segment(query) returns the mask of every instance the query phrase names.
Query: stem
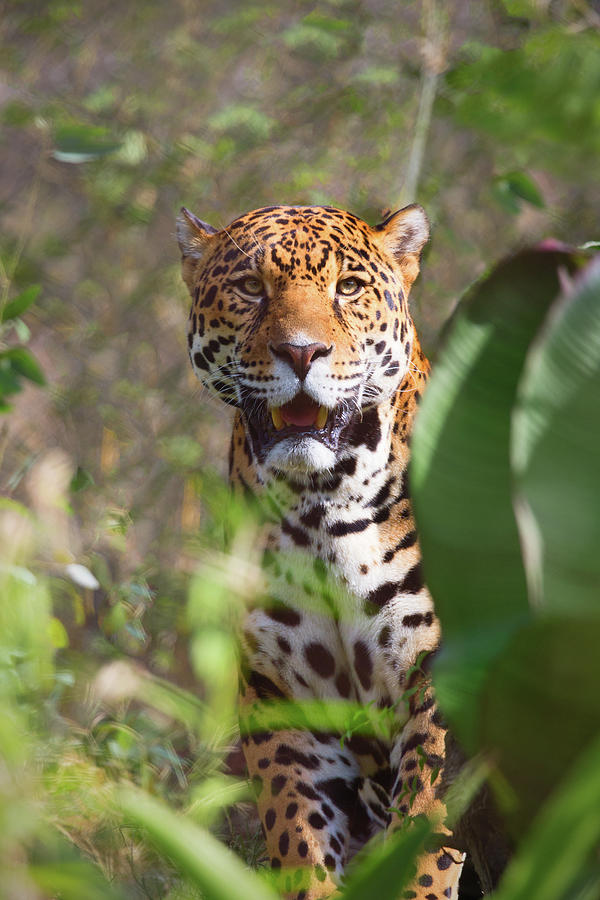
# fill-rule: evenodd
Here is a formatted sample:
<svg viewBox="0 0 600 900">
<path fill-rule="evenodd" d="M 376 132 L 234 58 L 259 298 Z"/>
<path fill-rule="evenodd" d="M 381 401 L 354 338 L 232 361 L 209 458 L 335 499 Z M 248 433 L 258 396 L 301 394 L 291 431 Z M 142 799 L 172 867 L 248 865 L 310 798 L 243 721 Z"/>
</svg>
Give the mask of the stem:
<svg viewBox="0 0 600 900">
<path fill-rule="evenodd" d="M 401 192 L 401 206 L 415 202 L 431 120 L 438 78 L 443 67 L 445 28 L 441 10 L 436 0 L 423 0 L 423 17 L 425 21 L 425 44 L 423 52 L 423 66 L 418 109 L 414 129 L 414 133 L 404 182 Z"/>
</svg>

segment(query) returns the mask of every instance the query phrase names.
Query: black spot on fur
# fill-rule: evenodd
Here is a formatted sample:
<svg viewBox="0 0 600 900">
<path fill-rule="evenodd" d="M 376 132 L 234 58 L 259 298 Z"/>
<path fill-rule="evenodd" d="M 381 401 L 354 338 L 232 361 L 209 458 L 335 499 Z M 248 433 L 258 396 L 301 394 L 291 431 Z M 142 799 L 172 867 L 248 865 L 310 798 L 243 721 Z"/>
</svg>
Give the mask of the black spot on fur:
<svg viewBox="0 0 600 900">
<path fill-rule="evenodd" d="M 375 614 L 398 593 L 400 586 L 399 582 L 384 582 L 383 584 L 369 592 L 366 599 L 365 611 L 370 615 Z"/>
<path fill-rule="evenodd" d="M 387 646 L 390 642 L 391 636 L 391 630 L 390 626 L 386 625 L 381 629 L 379 634 L 378 641 L 379 645 L 383 647 Z"/>
<path fill-rule="evenodd" d="M 404 616 L 402 620 L 403 625 L 410 628 L 415 628 L 422 625 L 431 626 L 433 622 L 433 612 L 428 612 L 424 614 L 417 613 Z"/>
<path fill-rule="evenodd" d="M 319 768 L 319 758 L 313 754 L 305 754 L 297 750 L 286 744 L 282 744 L 277 747 L 275 758 L 275 762 L 281 765 L 290 766 L 295 762 L 307 769 L 312 770 Z"/>
<path fill-rule="evenodd" d="M 446 870 L 452 865 L 453 861 L 452 857 L 448 853 L 444 852 L 436 861 L 437 868 L 440 870 Z"/>
<path fill-rule="evenodd" d="M 316 829 L 319 830 L 323 829 L 326 824 L 326 820 L 318 812 L 312 812 L 308 817 L 308 821 L 311 826 Z"/>
<path fill-rule="evenodd" d="M 310 538 L 304 530 L 291 524 L 288 520 L 284 518 L 281 523 L 281 528 L 282 532 L 290 536 L 295 544 L 301 547 L 307 547 L 310 543 Z"/>
<path fill-rule="evenodd" d="M 361 420 L 357 421 L 350 437 L 349 442 L 352 446 L 358 447 L 364 444 L 371 452 L 376 449 L 381 439 L 381 430 L 377 407 L 373 407 L 364 411 Z"/>
<path fill-rule="evenodd" d="M 253 688 L 260 699 L 267 699 L 276 697 L 283 699 L 285 695 L 269 678 L 255 671 L 251 673 L 247 683 Z"/>
<path fill-rule="evenodd" d="M 363 688 L 367 691 L 371 686 L 371 678 L 373 670 L 373 665 L 367 644 L 363 641 L 359 640 L 354 643 L 354 667 Z"/>
<path fill-rule="evenodd" d="M 317 782 L 316 786 L 317 790 L 328 797 L 335 806 L 347 815 L 349 815 L 356 804 L 357 795 L 355 789 L 342 778 L 333 778 Z M 329 842 L 333 847 L 333 839 Z"/>
<path fill-rule="evenodd" d="M 280 836 L 278 844 L 279 851 L 282 857 L 284 857 L 287 855 L 289 848 L 289 835 L 286 829 Z"/>
<path fill-rule="evenodd" d="M 335 673 L 335 661 L 333 656 L 329 650 L 322 644 L 318 642 L 311 642 L 304 647 L 304 655 L 311 668 L 319 675 L 324 678 L 329 678 Z"/>
<path fill-rule="evenodd" d="M 335 678 L 335 685 L 338 692 L 342 697 L 348 698 L 351 693 L 351 683 L 348 675 L 346 672 L 342 672 Z"/>
<path fill-rule="evenodd" d="M 403 747 L 403 754 L 418 747 L 423 745 L 427 739 L 427 733 L 415 733 L 412 737 L 407 740 Z"/>
<path fill-rule="evenodd" d="M 308 799 L 313 800 L 318 800 L 320 799 L 319 795 L 311 786 L 299 781 L 296 784 L 296 789 L 300 794 Z"/>
<path fill-rule="evenodd" d="M 418 563 L 409 570 L 400 586 L 400 593 L 407 593 L 416 594 L 422 589 L 424 584 L 421 566 L 422 564 Z"/>
<path fill-rule="evenodd" d="M 266 614 L 272 619 L 284 625 L 291 627 L 295 627 L 301 624 L 302 619 L 299 613 L 283 604 L 280 604 L 272 608 L 265 610 Z"/>
<path fill-rule="evenodd" d="M 277 636 L 277 643 L 280 648 L 284 653 L 289 654 L 291 653 L 291 646 L 289 642 L 285 638 L 281 636 Z"/>
<path fill-rule="evenodd" d="M 310 528 L 317 529 L 325 512 L 325 508 L 322 504 L 318 504 L 310 509 L 299 518 L 302 524 Z"/>
<path fill-rule="evenodd" d="M 332 525 L 328 527 L 328 533 L 334 536 L 344 536 L 353 533 L 358 533 L 363 531 L 371 524 L 371 520 L 367 519 L 361 519 L 353 522 L 346 522 L 340 521 L 332 523 Z"/>
<path fill-rule="evenodd" d="M 287 781 L 287 777 L 281 774 L 274 777 L 271 781 L 271 793 L 273 797 L 277 797 L 285 785 Z"/>
</svg>

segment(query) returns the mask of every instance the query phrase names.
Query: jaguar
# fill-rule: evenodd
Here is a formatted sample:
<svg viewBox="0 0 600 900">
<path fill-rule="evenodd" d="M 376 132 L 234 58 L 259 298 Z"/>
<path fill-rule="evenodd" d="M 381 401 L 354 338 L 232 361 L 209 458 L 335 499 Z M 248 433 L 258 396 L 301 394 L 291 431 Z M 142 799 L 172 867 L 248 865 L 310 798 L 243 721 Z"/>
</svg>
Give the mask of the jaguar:
<svg viewBox="0 0 600 900">
<path fill-rule="evenodd" d="M 386 738 L 356 732 L 343 741 L 334 730 L 296 727 L 242 728 L 244 753 L 253 784 L 272 868 L 281 870 L 285 895 L 296 900 L 318 900 L 339 892 L 347 862 L 376 832 L 393 832 L 422 815 L 433 823 L 435 838 L 421 854 L 413 880 L 400 896 L 422 900 L 456 900 L 464 857 L 445 822 L 446 728 L 433 691 L 428 663 L 440 644 L 440 624 L 423 576 L 408 479 L 411 430 L 429 370 L 409 310 L 408 299 L 430 231 L 425 211 L 416 203 L 391 214 L 373 228 L 352 213 L 325 206 L 272 206 L 251 211 L 218 230 L 183 208 L 176 223 L 183 277 L 192 298 L 188 339 L 191 364 L 205 387 L 235 409 L 229 459 L 231 483 L 254 496 L 268 495 L 273 513 L 265 548 L 265 569 L 269 578 L 269 601 L 248 609 L 241 637 L 242 667 L 240 710 L 242 726 L 271 701 L 337 701 L 390 712 L 392 726 Z"/>
</svg>

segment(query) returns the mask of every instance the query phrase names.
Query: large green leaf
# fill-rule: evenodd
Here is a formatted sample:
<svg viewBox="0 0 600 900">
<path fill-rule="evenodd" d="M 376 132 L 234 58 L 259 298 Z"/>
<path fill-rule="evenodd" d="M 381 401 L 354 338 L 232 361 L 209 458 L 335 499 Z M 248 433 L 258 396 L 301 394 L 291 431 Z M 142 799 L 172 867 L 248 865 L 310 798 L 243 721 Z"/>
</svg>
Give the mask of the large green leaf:
<svg viewBox="0 0 600 900">
<path fill-rule="evenodd" d="M 583 628 L 581 622 L 569 617 L 539 617 L 518 631 L 491 667 L 482 695 L 479 709 L 478 742 L 485 749 L 491 750 L 496 764 L 513 789 L 517 802 L 512 819 L 513 830 L 520 834 L 553 791 L 576 756 L 597 733 L 600 721 L 600 694 L 597 688 L 600 675 L 598 652 L 600 645 L 600 621 L 589 620 Z"/>
<path fill-rule="evenodd" d="M 600 738 L 596 737 L 584 752 L 579 755 L 567 778 L 541 812 L 516 857 L 507 870 L 500 887 L 494 894 L 495 900 L 573 900 L 585 897 L 590 900 L 598 896 L 597 890 L 600 884 L 600 866 L 597 856 L 587 872 L 585 868 L 600 840 Z"/>
<path fill-rule="evenodd" d="M 276 900 L 278 895 L 243 865 L 239 859 L 208 832 L 198 827 L 181 815 L 177 815 L 161 802 L 138 790 L 127 788 L 121 792 L 121 806 L 128 819 L 145 828 L 151 840 L 159 850 L 170 858 L 179 870 L 201 889 L 206 900 Z"/>
<path fill-rule="evenodd" d="M 559 267 L 569 267 L 573 260 L 568 250 L 551 246 L 524 251 L 507 260 L 476 285 L 459 307 L 447 345 L 435 368 L 415 427 L 411 480 L 427 582 L 433 594 L 444 631 L 444 654 L 438 664 L 438 695 L 460 738 L 470 750 L 477 747 L 478 697 L 489 660 L 498 653 L 512 631 L 529 619 L 530 611 L 519 537 L 512 505 L 512 479 L 509 456 L 511 413 L 527 352 L 559 290 Z"/>
<path fill-rule="evenodd" d="M 530 581 L 543 596 L 544 609 L 567 613 L 600 615 L 600 467 L 597 462 L 600 443 L 600 260 L 599 256 L 575 284 L 549 325 L 548 331 L 534 349 L 520 393 L 519 404 L 514 420 L 513 451 L 520 501 L 518 507 Z"/>
</svg>

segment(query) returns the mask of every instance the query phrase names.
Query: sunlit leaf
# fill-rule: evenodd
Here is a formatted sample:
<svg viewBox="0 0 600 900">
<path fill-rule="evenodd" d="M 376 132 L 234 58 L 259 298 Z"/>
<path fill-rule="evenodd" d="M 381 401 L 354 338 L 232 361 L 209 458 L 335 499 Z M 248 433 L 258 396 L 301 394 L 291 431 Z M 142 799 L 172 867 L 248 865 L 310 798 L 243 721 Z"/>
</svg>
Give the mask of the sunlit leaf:
<svg viewBox="0 0 600 900">
<path fill-rule="evenodd" d="M 48 624 L 48 632 L 50 641 L 53 647 L 57 649 L 62 649 L 69 646 L 69 640 L 67 632 L 61 621 L 55 617 L 50 617 Z"/>
<path fill-rule="evenodd" d="M 114 139 L 108 130 L 102 127 L 80 124 L 59 125 L 55 130 L 54 137 L 54 149 L 52 154 L 57 161 L 77 164 L 93 160 L 114 152 L 120 147 L 120 142 Z"/>
<path fill-rule="evenodd" d="M 78 563 L 72 563 L 65 566 L 65 571 L 69 578 L 81 587 L 92 590 L 96 590 L 100 588 L 100 584 L 98 580 L 86 566 Z"/>
<path fill-rule="evenodd" d="M 216 131 L 227 132 L 235 132 L 236 137 L 241 133 L 257 139 L 267 139 L 275 124 L 273 119 L 258 109 L 248 104 L 243 104 L 233 104 L 224 107 L 208 119 L 208 125 Z"/>
<path fill-rule="evenodd" d="M 351 23 L 347 20 L 338 18 L 320 13 L 315 10 L 304 17 L 303 22 L 324 31 L 337 32 L 346 31 L 351 27 Z"/>
<path fill-rule="evenodd" d="M 509 15 L 521 18 L 536 18 L 541 15 L 544 5 L 534 0 L 502 0 L 504 6 Z"/>
<path fill-rule="evenodd" d="M 510 469 L 510 439 L 511 413 L 527 352 L 559 290 L 558 267 L 571 265 L 571 257 L 567 251 L 534 248 L 507 260 L 480 282 L 461 303 L 446 346 L 436 366 L 418 417 L 414 435 L 411 477 L 427 582 L 434 596 L 444 631 L 444 650 L 438 665 L 438 692 L 445 709 L 466 745 L 475 750 L 479 708 L 478 695 L 490 659 L 499 652 L 510 633 L 529 618 L 530 612 L 518 530 L 512 505 L 512 475 Z"/>
<path fill-rule="evenodd" d="M 527 556 L 531 582 L 540 585 L 545 608 L 572 614 L 585 613 L 600 616 L 599 590 L 600 582 L 600 467 L 598 463 L 598 449 L 600 445 L 600 256 L 571 288 L 549 325 L 547 332 L 534 349 L 520 393 L 519 406 L 514 419 L 513 454 L 518 477 L 517 487 L 521 501 L 521 522 L 525 544 L 534 541 Z"/>
</svg>

